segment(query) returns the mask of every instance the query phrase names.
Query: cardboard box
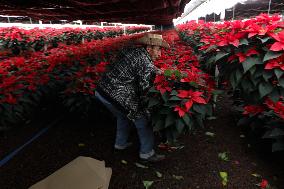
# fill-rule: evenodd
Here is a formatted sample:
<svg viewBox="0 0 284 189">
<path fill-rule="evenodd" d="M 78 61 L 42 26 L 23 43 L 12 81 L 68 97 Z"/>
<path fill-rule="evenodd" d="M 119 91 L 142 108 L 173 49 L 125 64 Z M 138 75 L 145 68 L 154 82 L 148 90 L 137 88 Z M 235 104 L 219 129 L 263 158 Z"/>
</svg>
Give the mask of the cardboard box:
<svg viewBox="0 0 284 189">
<path fill-rule="evenodd" d="M 49 176 L 29 188 L 30 189 L 108 189 L 109 183 L 111 178 L 112 170 L 111 168 L 105 168 L 105 161 L 101 161 L 88 157 L 84 157 L 80 156 L 55 172 Z"/>
</svg>

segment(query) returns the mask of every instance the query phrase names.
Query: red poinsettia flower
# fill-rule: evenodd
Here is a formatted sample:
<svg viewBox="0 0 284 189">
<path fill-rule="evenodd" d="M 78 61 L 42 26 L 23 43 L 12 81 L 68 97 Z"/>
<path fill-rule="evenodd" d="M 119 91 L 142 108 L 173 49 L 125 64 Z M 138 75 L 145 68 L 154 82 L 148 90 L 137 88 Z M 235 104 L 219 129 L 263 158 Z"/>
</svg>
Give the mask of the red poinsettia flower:
<svg viewBox="0 0 284 189">
<path fill-rule="evenodd" d="M 268 186 L 268 181 L 264 179 L 262 179 L 262 182 L 260 184 L 261 189 L 266 189 Z"/>
<path fill-rule="evenodd" d="M 253 49 L 249 49 L 245 54 L 240 52 L 241 53 L 236 53 L 236 55 L 239 59 L 240 64 L 241 63 L 245 61 L 247 57 L 249 57 L 253 55 L 258 55 L 259 54 L 256 50 L 252 48 Z M 230 61 L 232 58 L 233 57 L 230 57 Z"/>
<path fill-rule="evenodd" d="M 243 113 L 244 115 L 248 115 L 250 114 L 255 115 L 259 113 L 261 113 L 265 110 L 263 106 L 257 105 L 247 105 L 249 106 L 245 106 L 244 109 L 245 111 Z"/>
<path fill-rule="evenodd" d="M 198 91 L 194 91 L 190 90 L 189 91 L 185 90 L 178 90 L 178 94 L 177 96 L 181 98 L 188 99 L 188 100 L 185 104 L 186 109 L 187 111 L 192 107 L 193 103 L 206 104 L 206 102 L 204 98 L 202 96 L 203 92 Z"/>
<path fill-rule="evenodd" d="M 269 108 L 275 112 L 280 118 L 284 119 L 284 103 L 280 101 L 276 102 L 274 102 L 270 99 L 267 99 L 265 102 L 265 103 L 268 107 Z"/>
<path fill-rule="evenodd" d="M 279 51 L 284 50 L 284 30 L 276 34 L 271 34 L 271 35 L 277 42 L 274 43 L 270 48 L 270 50 L 275 51 Z"/>
<path fill-rule="evenodd" d="M 265 66 L 265 69 L 269 69 L 280 68 L 282 70 L 284 70 L 284 55 L 283 55 L 279 57 L 274 59 L 269 60 Z"/>
<path fill-rule="evenodd" d="M 186 112 L 188 112 L 186 109 L 186 108 L 178 106 L 176 106 L 174 110 L 175 111 L 177 111 L 180 117 L 183 117 L 184 116 Z"/>
<path fill-rule="evenodd" d="M 162 95 L 163 94 L 167 91 L 171 92 L 173 90 L 171 89 L 173 88 L 169 87 L 169 83 L 166 79 L 164 75 L 157 75 L 154 81 L 154 82 L 156 89 L 160 91 Z"/>
</svg>

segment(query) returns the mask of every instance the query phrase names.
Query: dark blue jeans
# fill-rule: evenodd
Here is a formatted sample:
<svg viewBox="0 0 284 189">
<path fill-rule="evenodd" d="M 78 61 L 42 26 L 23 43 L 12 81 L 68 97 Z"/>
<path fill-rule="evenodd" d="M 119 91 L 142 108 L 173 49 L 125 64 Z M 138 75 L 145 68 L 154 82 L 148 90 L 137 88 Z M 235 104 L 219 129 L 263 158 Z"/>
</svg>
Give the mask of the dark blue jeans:
<svg viewBox="0 0 284 189">
<path fill-rule="evenodd" d="M 101 101 L 108 110 L 112 112 L 112 113 L 117 119 L 117 129 L 116 136 L 115 147 L 121 149 L 125 148 L 127 146 L 127 142 L 129 135 L 130 130 L 131 122 L 124 113 L 119 110 L 114 106 L 100 94 L 96 91 L 95 95 L 97 99 Z M 154 143 L 154 139 L 153 130 L 148 124 L 148 120 L 146 117 L 142 117 L 134 121 L 134 124 L 137 130 L 140 142 L 140 158 L 147 158 L 151 156 L 155 153 L 153 149 Z"/>
</svg>

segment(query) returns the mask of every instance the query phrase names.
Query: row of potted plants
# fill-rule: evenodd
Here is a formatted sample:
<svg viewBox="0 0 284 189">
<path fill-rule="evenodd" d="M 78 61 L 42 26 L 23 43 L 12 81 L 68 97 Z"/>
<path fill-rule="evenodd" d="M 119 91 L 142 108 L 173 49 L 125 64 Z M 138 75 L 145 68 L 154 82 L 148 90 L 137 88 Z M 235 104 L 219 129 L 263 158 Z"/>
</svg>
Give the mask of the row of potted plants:
<svg viewBox="0 0 284 189">
<path fill-rule="evenodd" d="M 29 115 L 33 113 L 35 108 L 39 106 L 42 99 L 52 95 L 61 95 L 64 103 L 70 107 L 77 108 L 77 106 L 84 107 L 80 100 L 82 96 L 84 99 L 93 98 L 93 94 L 96 84 L 109 61 L 113 58 L 115 51 L 121 48 L 130 40 L 136 39 L 140 34 L 129 36 L 122 36 L 115 38 L 106 38 L 102 40 L 96 40 L 82 44 L 72 45 L 60 45 L 59 47 L 48 50 L 44 52 L 34 52 L 28 58 L 22 57 L 12 57 L 1 61 L 0 68 L 0 125 L 5 126 L 18 123 L 28 119 Z M 72 95 L 76 97 L 72 99 Z"/>
<path fill-rule="evenodd" d="M 284 92 L 284 67 L 281 65 L 284 64 L 284 23 L 278 15 L 269 16 L 264 13 L 254 18 L 245 21 L 239 20 L 230 22 L 218 23 L 190 22 L 186 24 L 178 26 L 179 33 L 182 39 L 192 46 L 196 54 L 199 58 L 202 69 L 211 74 L 219 73 L 216 77 L 220 83 L 227 82 L 232 89 L 236 92 L 241 99 L 243 110 L 244 118 L 240 120 L 239 124 L 249 125 L 254 129 L 258 128 L 265 131 L 262 137 L 273 140 L 273 151 L 284 150 L 283 142 L 284 130 L 283 132 L 284 104 L 283 98 Z"/>
<path fill-rule="evenodd" d="M 105 37 L 114 37 L 119 36 L 124 34 L 124 28 L 122 27 L 115 27 L 101 28 L 95 27 L 83 29 L 81 28 L 61 28 L 63 29 L 48 28 L 42 29 L 36 28 L 28 30 L 29 29 L 22 29 L 15 27 L 9 27 L 7 28 L 0 28 L 0 52 L 2 56 L 9 56 L 23 54 L 21 55 L 26 55 L 30 51 L 43 51 L 48 49 L 58 47 L 59 43 L 64 43 L 68 45 L 73 44 L 78 44 L 93 40 L 101 39 Z M 137 26 L 127 26 L 125 29 L 125 34 L 132 34 L 147 31 L 151 28 L 147 27 Z"/>
</svg>

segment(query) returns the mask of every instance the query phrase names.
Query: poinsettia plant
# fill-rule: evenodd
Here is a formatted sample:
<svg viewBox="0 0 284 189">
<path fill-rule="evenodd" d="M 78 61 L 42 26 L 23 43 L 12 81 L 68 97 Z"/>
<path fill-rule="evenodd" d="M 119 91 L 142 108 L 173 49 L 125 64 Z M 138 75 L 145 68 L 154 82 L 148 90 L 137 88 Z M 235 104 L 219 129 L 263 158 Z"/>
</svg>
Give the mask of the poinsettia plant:
<svg viewBox="0 0 284 189">
<path fill-rule="evenodd" d="M 93 95 L 97 81 L 104 70 L 108 60 L 107 52 L 111 52 L 121 48 L 127 42 L 141 36 L 140 34 L 131 36 L 122 36 L 118 38 L 108 38 L 104 40 L 99 40 L 88 42 L 84 44 L 74 45 L 59 45 L 59 47 L 43 52 L 33 52 L 30 57 L 14 57 L 3 60 L 0 65 L 0 123 L 1 127 L 6 126 L 24 121 L 39 105 L 43 98 L 55 93 L 58 99 L 59 92 L 68 91 L 72 93 L 63 93 L 63 102 L 67 102 L 69 98 L 76 97 L 71 104 L 64 103 L 70 108 L 75 109 L 80 105 L 80 109 L 85 104 L 79 103 L 80 99 Z"/>
<path fill-rule="evenodd" d="M 199 55 L 200 59 L 201 68 L 209 73 L 214 74 L 216 69 L 219 71 L 218 79 L 221 83 L 228 80 L 233 90 L 240 92 L 245 108 L 245 115 L 250 110 L 259 112 L 257 114 L 267 115 L 264 109 L 258 108 L 263 106 L 267 108 L 267 98 L 278 104 L 284 93 L 284 80 L 283 75 L 284 71 L 282 67 L 284 52 L 283 46 L 284 34 L 284 25 L 279 15 L 270 16 L 262 14 L 255 18 L 244 21 L 239 20 L 231 22 L 225 22 L 221 24 L 209 23 L 198 23 L 193 22 L 179 27 L 180 34 L 185 41 L 194 41 L 197 46 L 194 51 Z M 274 127 L 271 127 L 267 130 L 271 131 Z M 272 120 L 276 117 L 270 117 Z M 187 43 L 191 45 L 192 43 Z"/>
<path fill-rule="evenodd" d="M 28 30 L 15 27 L 9 27 L 7 28 L 0 28 L 0 51 L 5 51 L 9 52 L 10 56 L 15 55 L 19 55 L 26 56 L 30 55 L 34 51 L 41 51 L 49 49 L 58 47 L 59 43 L 63 43 L 67 45 L 84 43 L 84 41 L 89 41 L 94 40 L 101 39 L 105 37 L 115 37 L 120 36 L 124 34 L 124 27 L 117 27 L 101 28 L 95 27 L 83 29 L 81 28 L 65 28 L 61 29 L 49 28 L 42 29 L 36 28 Z M 126 34 L 132 34 L 142 32 L 149 30 L 148 27 L 133 26 L 131 27 L 126 27 Z"/>
<path fill-rule="evenodd" d="M 203 73 L 198 67 L 198 62 L 196 57 L 192 54 L 191 55 L 192 50 L 186 46 L 186 45 L 179 41 L 176 33 L 172 31 L 163 34 L 165 39 L 170 39 L 171 49 L 169 50 L 163 50 L 161 58 L 155 61 L 154 64 L 164 72 L 155 76 L 154 85 L 149 91 L 147 100 L 149 109 L 151 110 L 152 116 L 152 122 L 154 131 L 161 131 L 165 133 L 169 142 L 173 142 L 177 138 L 179 134 L 192 130 L 198 127 L 202 127 L 204 119 L 212 114 L 212 106 L 211 99 L 214 83 L 208 75 Z"/>
</svg>

